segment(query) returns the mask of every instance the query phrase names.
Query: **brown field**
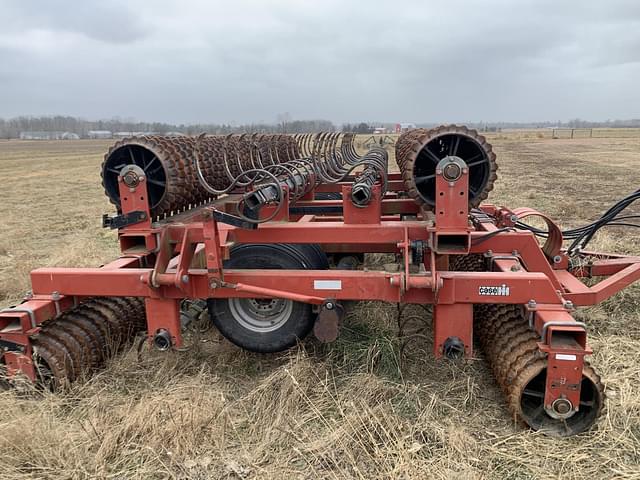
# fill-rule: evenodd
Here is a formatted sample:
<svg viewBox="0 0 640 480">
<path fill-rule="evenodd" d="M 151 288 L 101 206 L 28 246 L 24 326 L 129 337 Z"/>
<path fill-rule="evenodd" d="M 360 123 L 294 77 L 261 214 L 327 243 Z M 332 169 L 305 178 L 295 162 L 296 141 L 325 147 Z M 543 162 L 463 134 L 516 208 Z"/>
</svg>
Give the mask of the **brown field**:
<svg viewBox="0 0 640 480">
<path fill-rule="evenodd" d="M 266 356 L 242 352 L 213 332 L 189 336 L 187 352 L 163 354 L 145 351 L 139 361 L 134 350 L 112 360 L 106 370 L 64 394 L 42 394 L 13 390 L 0 393 L 0 478 L 210 478 L 214 479 L 313 478 L 475 478 L 640 478 L 640 285 L 635 285 L 601 305 L 578 312 L 589 325 L 594 364 L 607 385 L 607 406 L 594 431 L 561 441 L 528 431 L 513 423 L 482 356 L 464 363 L 434 362 L 429 338 L 415 345 L 399 358 L 394 306 L 363 302 L 350 316 L 338 342 L 325 347 L 310 339 L 293 352 Z M 37 266 L 92 266 L 117 256 L 115 233 L 101 229 L 101 214 L 112 211 L 100 187 L 99 166 L 109 141 L 68 141 L 54 142 L 0 141 L 0 164 L 2 219 L 0 231 L 0 307 L 16 302 L 29 287 L 28 271 Z M 500 178 L 490 200 L 510 206 L 531 206 L 546 212 L 566 226 L 580 224 L 599 216 L 613 202 L 640 187 L 640 137 L 557 140 L 537 137 L 536 132 L 504 132 L 490 136 L 498 155 Z M 607 250 L 640 254 L 639 231 L 611 229 L 597 238 L 597 246 Z"/>
</svg>

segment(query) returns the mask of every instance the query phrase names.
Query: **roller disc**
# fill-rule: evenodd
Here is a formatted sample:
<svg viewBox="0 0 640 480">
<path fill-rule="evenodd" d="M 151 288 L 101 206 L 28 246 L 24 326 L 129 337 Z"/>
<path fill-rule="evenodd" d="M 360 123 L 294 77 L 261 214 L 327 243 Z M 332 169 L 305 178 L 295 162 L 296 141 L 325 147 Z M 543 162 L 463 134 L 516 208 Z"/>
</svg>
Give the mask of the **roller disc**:
<svg viewBox="0 0 640 480">
<path fill-rule="evenodd" d="M 36 373 L 36 382 L 38 386 L 50 390 L 54 390 L 67 387 L 71 381 L 69 371 L 64 356 L 59 352 L 52 350 L 44 344 L 34 342 L 33 347 L 33 357 Z"/>
<path fill-rule="evenodd" d="M 535 430 L 539 430 L 550 436 L 566 437 L 586 431 L 593 426 L 602 412 L 604 401 L 604 387 L 600 378 L 590 365 L 584 364 L 579 410 L 567 419 L 552 418 L 546 411 L 543 404 L 545 394 L 547 361 L 546 355 L 537 348 L 539 336 L 529 327 L 520 305 L 489 304 L 474 305 L 474 331 L 496 380 L 505 394 L 507 404 L 514 418 Z M 483 258 L 477 255 L 451 257 L 450 269 L 460 271 L 482 271 L 486 269 Z"/>
<path fill-rule="evenodd" d="M 496 172 L 498 168 L 495 154 L 486 139 L 476 131 L 462 126 L 449 125 L 431 129 L 416 129 L 401 135 L 396 145 L 396 157 L 407 192 L 419 204 L 431 209 L 435 204 L 436 165 L 447 156 L 458 157 L 464 161 L 469 168 L 469 206 L 475 207 L 488 197 L 497 177 Z"/>
<path fill-rule="evenodd" d="M 537 348 L 538 335 L 530 329 L 523 315 L 521 307 L 516 305 L 484 305 L 474 308 L 475 329 L 487 361 L 493 371 L 495 378 L 505 394 L 508 407 L 515 418 L 531 428 L 552 436 L 571 436 L 587 430 L 596 422 L 602 410 L 604 399 L 604 388 L 599 377 L 589 365 L 584 366 L 579 409 L 571 417 L 564 419 L 554 418 L 548 414 L 543 405 L 546 383 L 547 356 Z"/>
<path fill-rule="evenodd" d="M 139 139 L 129 139 L 118 142 L 107 152 L 102 168 L 102 179 L 105 192 L 113 204 L 120 208 L 120 196 L 118 182 L 119 173 L 126 165 L 137 165 L 145 172 L 147 179 L 147 188 L 150 208 L 153 216 L 163 213 L 176 202 L 176 197 L 182 187 L 179 181 L 180 172 L 168 152 L 162 150 L 160 146 L 147 139 L 141 138 Z"/>
<path fill-rule="evenodd" d="M 599 376 L 595 372 L 588 364 L 584 366 L 581 386 L 579 410 L 567 419 L 554 419 L 546 411 L 543 403 L 545 391 L 546 375 L 546 360 L 539 360 L 534 362 L 521 372 L 509 388 L 508 403 L 511 410 L 517 418 L 533 429 L 542 431 L 548 435 L 562 437 L 570 436 L 581 433 L 589 429 L 596 421 L 602 410 L 604 402 L 604 389 Z"/>
<path fill-rule="evenodd" d="M 144 327 L 144 310 L 142 300 L 134 298 L 93 298 L 51 320 L 44 323 L 37 334 L 33 336 L 31 340 L 34 352 L 33 358 L 35 363 L 38 383 L 45 388 L 52 389 L 63 388 L 82 377 L 84 373 L 99 367 L 109 355 L 115 353 L 132 339 L 135 333 Z"/>
</svg>

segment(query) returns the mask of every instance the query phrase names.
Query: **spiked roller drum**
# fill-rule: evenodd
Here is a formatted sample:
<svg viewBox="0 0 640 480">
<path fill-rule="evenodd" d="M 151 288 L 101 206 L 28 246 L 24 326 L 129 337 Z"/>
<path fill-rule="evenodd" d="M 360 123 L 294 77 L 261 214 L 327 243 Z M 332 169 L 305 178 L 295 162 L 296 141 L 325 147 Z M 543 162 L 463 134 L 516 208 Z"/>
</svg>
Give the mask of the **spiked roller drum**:
<svg viewBox="0 0 640 480">
<path fill-rule="evenodd" d="M 469 168 L 469 202 L 471 207 L 476 207 L 487 198 L 497 177 L 496 172 L 498 167 L 495 154 L 486 139 L 476 131 L 462 126 L 450 125 L 431 129 L 420 129 L 412 130 L 401 135 L 396 144 L 396 157 L 408 194 L 420 205 L 430 209 L 435 205 L 436 165 L 446 157 L 462 158 Z"/>
<path fill-rule="evenodd" d="M 245 171 L 291 160 L 299 153 L 294 137 L 284 135 L 264 135 L 259 137 L 244 135 L 186 137 L 166 137 L 153 135 L 123 139 L 119 141 L 109 149 L 102 165 L 102 183 L 106 194 L 114 205 L 120 209 L 118 177 L 123 167 L 130 165 L 137 165 L 146 173 L 150 206 L 152 217 L 179 212 L 208 200 L 212 195 L 202 188 L 198 180 L 194 159 L 198 156 L 204 177 L 209 185 L 221 192 L 226 189 Z"/>
<path fill-rule="evenodd" d="M 604 407 L 604 386 L 600 377 L 588 363 L 584 364 L 580 393 L 580 404 L 577 412 L 570 417 L 552 416 L 544 407 L 545 386 L 547 371 L 547 357 L 538 348 L 539 335 L 531 329 L 520 305 L 498 304 L 474 304 L 474 331 L 488 363 L 498 384 L 504 392 L 507 405 L 514 419 L 536 430 L 540 430 L 552 436 L 565 437 L 587 431 L 596 421 Z M 485 259 L 480 255 L 452 256 L 450 269 L 456 271 L 482 272 L 486 270 Z"/>
</svg>

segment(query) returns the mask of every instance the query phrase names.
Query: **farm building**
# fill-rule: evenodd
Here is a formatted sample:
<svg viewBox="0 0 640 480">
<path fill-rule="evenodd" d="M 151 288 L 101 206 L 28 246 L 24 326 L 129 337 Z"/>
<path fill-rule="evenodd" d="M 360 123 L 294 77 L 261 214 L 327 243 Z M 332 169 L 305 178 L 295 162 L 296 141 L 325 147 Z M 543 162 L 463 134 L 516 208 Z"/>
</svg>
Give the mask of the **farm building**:
<svg viewBox="0 0 640 480">
<path fill-rule="evenodd" d="M 111 131 L 105 130 L 91 130 L 87 132 L 88 137 L 92 139 L 109 139 L 113 137 L 113 135 Z"/>
<path fill-rule="evenodd" d="M 27 140 L 76 140 L 80 138 L 78 135 L 72 132 L 48 131 L 25 131 L 20 133 L 20 139 Z"/>
<path fill-rule="evenodd" d="M 130 132 L 122 131 L 121 132 L 117 132 L 113 133 L 113 137 L 116 138 L 123 138 L 139 136 L 148 135 L 154 135 L 158 133 L 154 132 L 143 132 L 139 131 L 135 132 L 131 131 Z"/>
<path fill-rule="evenodd" d="M 72 132 L 64 132 L 61 137 L 62 140 L 79 140 L 80 138 L 81 137 L 77 134 Z"/>
<path fill-rule="evenodd" d="M 397 123 L 395 129 L 396 133 L 402 133 L 406 131 L 411 130 L 416 128 L 416 125 L 412 123 Z"/>
</svg>

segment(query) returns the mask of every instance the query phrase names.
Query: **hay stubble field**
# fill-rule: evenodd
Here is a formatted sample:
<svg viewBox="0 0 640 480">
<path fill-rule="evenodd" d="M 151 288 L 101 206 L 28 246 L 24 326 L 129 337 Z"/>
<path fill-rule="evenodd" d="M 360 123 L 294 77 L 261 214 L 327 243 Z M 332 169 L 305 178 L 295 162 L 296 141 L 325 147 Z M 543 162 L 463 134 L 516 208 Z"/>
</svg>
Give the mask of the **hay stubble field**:
<svg viewBox="0 0 640 480">
<path fill-rule="evenodd" d="M 640 478 L 640 285 L 635 285 L 601 305 L 578 312 L 589 325 L 593 364 L 607 385 L 606 411 L 594 431 L 567 439 L 553 439 L 523 429 L 512 421 L 480 352 L 469 362 L 434 362 L 429 339 L 414 343 L 400 356 L 396 334 L 396 306 L 362 302 L 349 314 L 343 335 L 334 345 L 321 345 L 311 339 L 289 353 L 265 356 L 244 352 L 226 342 L 215 332 L 189 335 L 189 351 L 164 354 L 145 351 L 140 361 L 132 350 L 112 360 L 105 371 L 61 394 L 8 391 L 0 392 L 0 478 L 252 478 L 513 478 Z M 29 287 L 28 272 L 38 266 L 96 266 L 118 255 L 115 233 L 101 229 L 101 214 L 113 211 L 100 187 L 99 165 L 110 141 L 68 141 L 52 142 L 0 141 L 0 307 L 16 303 Z M 512 207 L 531 206 L 549 214 L 564 226 L 576 226 L 596 218 L 616 200 L 640 187 L 640 137 L 552 139 L 519 134 L 498 134 L 491 140 L 499 158 L 499 180 L 489 200 Z M 606 250 L 640 255 L 639 231 L 612 229 L 598 236 L 596 246 Z M 425 316 L 418 307 L 406 314 Z"/>
</svg>

